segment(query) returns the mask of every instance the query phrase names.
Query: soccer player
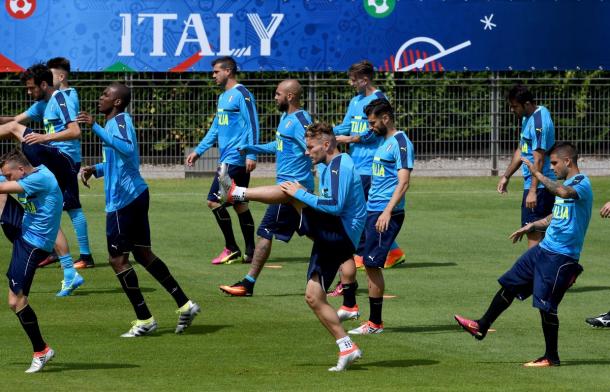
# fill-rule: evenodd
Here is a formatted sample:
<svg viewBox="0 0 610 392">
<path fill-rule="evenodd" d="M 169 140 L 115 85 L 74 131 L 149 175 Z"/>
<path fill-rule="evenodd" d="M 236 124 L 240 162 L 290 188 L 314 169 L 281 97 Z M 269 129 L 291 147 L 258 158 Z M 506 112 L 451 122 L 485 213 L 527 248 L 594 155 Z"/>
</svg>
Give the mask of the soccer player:
<svg viewBox="0 0 610 392">
<path fill-rule="evenodd" d="M 373 65 L 368 60 L 363 60 L 352 65 L 348 71 L 349 84 L 356 90 L 357 95 L 351 99 L 342 123 L 333 128 L 338 142 L 349 144 L 349 152 L 355 164 L 363 185 L 366 201 L 368 198 L 371 184 L 373 161 L 377 149 L 385 139 L 370 130 L 364 108 L 375 99 L 387 98 L 373 83 L 375 70 Z M 396 242 L 393 242 L 388 253 L 385 263 L 383 268 L 390 268 L 405 261 L 405 254 Z M 356 251 L 355 261 L 358 268 L 363 268 L 364 236 Z"/>
<path fill-rule="evenodd" d="M 385 285 L 382 270 L 384 266 L 389 252 L 402 226 L 404 219 L 405 195 L 410 185 L 410 177 L 414 162 L 414 151 L 412 143 L 404 132 L 397 129 L 394 123 L 394 111 L 387 99 L 375 99 L 364 109 L 371 130 L 385 139 L 377 149 L 373 161 L 371 186 L 368 197 L 363 256 L 364 264 L 369 282 L 368 289 L 369 293 L 370 313 L 368 321 L 357 328 L 350 330 L 349 334 L 377 334 L 383 332 L 382 310 Z"/>
<path fill-rule="evenodd" d="M 29 293 L 36 269 L 37 263 L 47 257 L 52 250 L 59 230 L 63 200 L 62 194 L 55 177 L 43 164 L 34 168 L 21 152 L 14 150 L 0 158 L 0 170 L 7 180 L 0 183 L 0 194 L 15 193 L 23 208 L 19 206 L 12 197 L 0 199 L 2 210 L 2 221 L 11 221 L 11 217 L 22 216 L 22 222 L 14 222 L 13 226 L 20 226 L 21 230 L 13 232 L 9 239 L 13 242 L 13 251 L 7 274 L 9 286 L 8 295 L 8 305 L 16 314 L 33 347 L 33 359 L 26 373 L 39 372 L 54 357 L 54 351 L 42 338 L 36 314 L 28 302 Z"/>
<path fill-rule="evenodd" d="M 258 132 L 259 126 L 254 97 L 244 86 L 238 83 L 236 79 L 237 67 L 236 62 L 230 57 L 216 58 L 212 63 L 213 69 L 213 77 L 216 83 L 224 89 L 218 99 L 217 113 L 210 129 L 194 151 L 187 156 L 185 165 L 192 166 L 199 157 L 217 142 L 220 152 L 220 163 L 225 163 L 229 165 L 229 173 L 239 186 L 249 186 L 250 174 L 256 167 L 256 155 L 252 152 L 245 156 L 240 153 L 237 148 L 244 144 L 253 145 L 258 144 Z M 215 177 L 208 195 L 208 206 L 212 211 L 225 239 L 225 248 L 211 263 L 215 265 L 240 262 L 251 263 L 255 247 L 254 234 L 254 221 L 247 203 L 235 203 L 233 206 L 238 216 L 242 233 L 245 241 L 245 257 L 243 257 L 234 237 L 230 215 L 225 206 L 217 201 L 218 183 Z"/>
<path fill-rule="evenodd" d="M 533 163 L 537 171 L 541 171 L 545 176 L 553 180 L 555 179 L 547 153 L 555 143 L 555 133 L 554 126 L 549 110 L 543 106 L 537 105 L 532 94 L 525 86 L 517 85 L 510 90 L 508 96 L 511 111 L 521 120 L 521 129 L 519 146 L 515 151 L 511 161 L 505 172 L 500 179 L 497 186 L 497 191 L 501 194 L 507 193 L 507 186 L 512 175 L 521 167 L 524 179 L 524 189 L 521 207 L 521 225 L 523 226 L 546 217 L 552 212 L 554 197 L 531 173 L 527 165 L 522 165 L 522 157 Z M 535 230 L 527 233 L 528 249 L 538 244 L 544 236 L 544 231 Z"/>
<path fill-rule="evenodd" d="M 510 235 L 514 243 L 530 232 L 546 229 L 546 234 L 540 244 L 528 249 L 515 263 L 512 268 L 498 279 L 501 286 L 483 317 L 475 321 L 455 314 L 455 319 L 462 328 L 479 340 L 483 339 L 492 323 L 510 306 L 515 297 L 522 301 L 533 294 L 533 306 L 539 309 L 541 317 L 546 349 L 542 357 L 524 364 L 527 367 L 547 367 L 560 365 L 558 350 L 558 332 L 559 328 L 558 307 L 565 293 L 583 270 L 578 261 L 591 215 L 593 196 L 590 179 L 580 172 L 577 163 L 578 155 L 574 146 L 569 143 L 558 143 L 550 152 L 550 163 L 556 176 L 562 183 L 557 182 L 547 177 L 527 158 L 522 158 L 522 162 L 527 166 L 530 172 L 556 199 L 551 215 L 537 221 L 529 223 Z"/>
<path fill-rule="evenodd" d="M 586 323 L 593 327 L 602 328 L 606 328 L 610 327 L 610 312 L 604 313 L 594 317 L 590 317 L 585 319 Z M 605 203 L 603 207 L 600 210 L 600 216 L 603 218 L 610 218 L 610 201 Z"/>
<path fill-rule="evenodd" d="M 151 334 L 157 327 L 157 323 L 147 306 L 140 289 L 136 272 L 129 262 L 129 253 L 169 292 L 177 304 L 179 317 L 175 333 L 181 333 L 189 326 L 200 311 L 200 306 L 188 298 L 169 271 L 165 263 L 152 252 L 148 217 L 149 201 L 149 188 L 139 173 L 139 154 L 135 130 L 131 117 L 125 110 L 131 100 L 131 90 L 123 84 L 114 83 L 105 89 L 99 100 L 98 109 L 106 118 L 106 124 L 103 129 L 88 113 L 82 112 L 78 115 L 77 120 L 91 125 L 93 132 L 103 141 L 105 162 L 83 168 L 81 177 L 85 186 L 92 175 L 98 178 L 105 176 L 104 186 L 106 199 L 106 224 L 107 242 L 111 265 L 136 314 L 137 319 L 129 330 L 120 336 L 128 338 Z"/>
<path fill-rule="evenodd" d="M 306 132 L 306 153 L 314 164 L 323 163 L 319 186 L 320 195 L 315 195 L 307 191 L 305 187 L 297 182 L 286 181 L 279 185 L 254 188 L 238 187 L 226 174 L 226 169 L 223 164 L 219 173 L 220 196 L 229 200 L 251 200 L 270 204 L 287 203 L 292 197 L 296 208 L 301 210 L 302 222 L 299 232 L 313 239 L 313 244 L 307 276 L 306 301 L 319 320 L 335 339 L 340 351 L 337 365 L 328 371 L 343 371 L 363 354 L 346 333 L 341 324 L 341 309 L 336 313 L 327 301 L 326 294 L 339 268 L 347 260 L 352 258 L 362 232 L 366 215 L 364 197 L 361 183 L 353 162 L 349 155 L 339 153 L 335 137 L 330 126 L 322 123 L 310 125 Z"/>
<path fill-rule="evenodd" d="M 311 168 L 311 160 L 306 154 L 305 131 L 311 122 L 311 115 L 301 108 L 301 97 L 303 89 L 298 81 L 293 79 L 287 79 L 280 83 L 275 91 L 275 101 L 282 114 L 276 133 L 276 139 L 266 144 L 256 145 L 244 145 L 238 148 L 242 154 L 251 153 L 259 154 L 263 153 L 276 154 L 276 183 L 280 184 L 286 181 L 296 181 L 302 184 L 309 192 L 313 191 L 314 183 Z M 301 220 L 299 212 L 289 203 L 282 204 L 272 204 L 268 207 L 256 233 L 259 237 L 249 271 L 243 279 L 231 286 L 221 285 L 220 290 L 228 294 L 239 297 L 250 296 L 254 293 L 254 285 L 271 252 L 273 237 L 288 243 L 298 228 Z"/>
<path fill-rule="evenodd" d="M 86 218 L 80 206 L 80 201 L 77 199 L 78 203 L 67 207 L 74 207 L 66 210 L 72 222 L 76 235 L 80 250 L 80 256 L 78 260 L 74 262 L 75 269 L 94 267 L 94 261 L 91 255 L 89 244 L 87 222 Z M 68 81 L 70 69 L 70 61 L 62 57 L 58 57 L 49 60 L 46 65 L 50 70 L 53 76 L 53 87 L 57 90 L 61 90 L 64 94 L 66 102 L 71 108 L 72 113 L 79 113 L 79 100 L 78 95 L 75 89 L 70 87 Z M 0 125 L 14 120 L 25 125 L 32 121 L 44 121 L 45 110 L 47 106 L 47 100 L 42 99 L 36 101 L 24 112 L 14 117 L 0 117 Z M 72 157 L 76 174 L 80 168 L 81 156 L 80 145 L 79 140 L 77 150 L 65 150 Z M 58 260 L 52 254 L 50 257 L 42 261 L 40 267 L 47 265 Z M 47 132 L 50 130 L 45 125 Z M 77 184 L 76 179 L 72 183 Z"/>
<path fill-rule="evenodd" d="M 20 76 L 25 83 L 29 94 L 37 101 L 47 101 L 44 113 L 45 134 L 34 133 L 31 129 L 15 121 L 10 122 L 0 125 L 0 139 L 11 137 L 22 143 L 22 151 L 32 165 L 38 166 L 44 164 L 55 176 L 63 194 L 63 206 L 64 210 L 80 208 L 76 166 L 69 154 L 80 154 L 80 128 L 74 120 L 76 115 L 63 92 L 55 89 L 53 85 L 53 75 L 45 64 L 36 64 L 29 68 Z M 76 272 L 69 250 L 67 241 L 60 228 L 55 249 L 58 255 L 64 274 L 61 290 L 55 295 L 62 297 L 70 295 L 73 291 L 84 283 L 84 279 Z"/>
</svg>

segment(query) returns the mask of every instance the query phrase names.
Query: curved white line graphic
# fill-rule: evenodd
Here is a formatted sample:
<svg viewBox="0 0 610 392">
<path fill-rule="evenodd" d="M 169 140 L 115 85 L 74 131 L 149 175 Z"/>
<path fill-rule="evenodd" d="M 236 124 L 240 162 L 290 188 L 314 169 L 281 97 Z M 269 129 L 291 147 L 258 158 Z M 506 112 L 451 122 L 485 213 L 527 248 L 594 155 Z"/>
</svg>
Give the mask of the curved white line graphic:
<svg viewBox="0 0 610 392">
<path fill-rule="evenodd" d="M 471 41 L 469 40 L 448 49 L 446 49 L 437 41 L 428 37 L 415 37 L 404 43 L 397 52 L 394 61 L 394 71 L 406 72 L 416 68 L 421 69 L 428 63 L 462 49 L 471 45 Z M 422 59 L 417 59 L 413 64 L 400 68 L 400 59 L 403 52 L 410 46 L 416 43 L 420 43 L 421 42 L 431 44 L 439 50 L 439 52 L 432 56 Z"/>
</svg>

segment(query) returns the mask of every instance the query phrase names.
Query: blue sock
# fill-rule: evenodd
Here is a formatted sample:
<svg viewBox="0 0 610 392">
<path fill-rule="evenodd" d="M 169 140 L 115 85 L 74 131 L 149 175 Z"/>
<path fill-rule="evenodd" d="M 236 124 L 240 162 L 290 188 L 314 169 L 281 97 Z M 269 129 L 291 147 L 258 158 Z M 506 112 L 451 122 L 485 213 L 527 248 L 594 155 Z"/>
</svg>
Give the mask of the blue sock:
<svg viewBox="0 0 610 392">
<path fill-rule="evenodd" d="M 84 214 L 81 208 L 80 208 L 67 211 L 71 219 L 76 235 L 79 246 L 80 254 L 83 255 L 89 255 L 91 254 L 89 246 L 88 233 L 87 222 Z"/>
<path fill-rule="evenodd" d="M 59 259 L 60 263 L 64 273 L 64 280 L 66 283 L 71 282 L 74 278 L 76 274 L 76 271 L 74 267 L 72 258 L 70 254 L 66 254 L 68 255 L 60 256 Z"/>
<path fill-rule="evenodd" d="M 246 276 L 245 274 L 245 280 L 250 281 L 248 282 L 255 283 L 256 281 L 257 280 L 253 277 L 247 274 Z"/>
<path fill-rule="evenodd" d="M 396 241 L 394 241 L 391 246 L 390 250 L 394 250 L 395 249 L 400 248 Z"/>
</svg>

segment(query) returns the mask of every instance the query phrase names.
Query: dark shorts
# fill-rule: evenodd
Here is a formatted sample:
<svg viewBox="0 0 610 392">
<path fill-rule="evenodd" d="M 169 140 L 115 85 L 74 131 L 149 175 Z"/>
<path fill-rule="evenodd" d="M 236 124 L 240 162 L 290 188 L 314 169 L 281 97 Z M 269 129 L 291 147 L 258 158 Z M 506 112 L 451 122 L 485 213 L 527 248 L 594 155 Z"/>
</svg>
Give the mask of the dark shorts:
<svg viewBox="0 0 610 392">
<path fill-rule="evenodd" d="M 80 167 L 80 163 L 76 164 L 68 155 L 62 152 L 57 148 L 47 144 L 37 144 L 29 145 L 22 142 L 22 150 L 24 154 L 33 166 L 37 166 L 44 164 L 54 175 L 62 192 L 64 201 L 63 210 L 68 211 L 74 209 L 81 208 L 79 197 L 78 174 Z M 24 131 L 24 136 L 33 132 L 29 127 Z"/>
<path fill-rule="evenodd" d="M 363 187 L 365 199 L 365 201 L 368 201 L 368 197 L 370 188 L 371 186 L 372 176 L 370 175 L 360 175 L 361 182 Z"/>
<path fill-rule="evenodd" d="M 329 289 L 334 279 L 341 264 L 353 257 L 355 247 L 347 234 L 339 217 L 323 213 L 310 208 L 304 208 L 303 213 L 301 226 L 299 233 L 309 236 L 313 241 L 313 245 L 311 253 L 307 275 L 308 282 L 316 273 L 319 276 L 320 282 L 325 292 Z"/>
<path fill-rule="evenodd" d="M 22 223 L 24 212 L 22 205 L 17 200 L 11 196 L 7 195 L 6 203 L 0 215 L 0 224 L 5 235 L 11 242 L 13 242 L 22 235 Z"/>
<path fill-rule="evenodd" d="M 301 218 L 297 210 L 291 204 L 276 204 L 268 206 L 264 216 L 257 230 L 257 235 L 263 238 L 270 240 L 274 237 L 279 240 L 285 242 L 289 242 L 293 235 L 298 229 L 300 224 Z"/>
<path fill-rule="evenodd" d="M 116 211 L 106 214 L 106 224 L 107 246 L 110 256 L 117 257 L 130 252 L 136 247 L 151 247 L 150 234 L 150 230 L 148 218 L 149 200 L 149 192 L 147 188 L 132 202 L 128 205 Z"/>
<path fill-rule="evenodd" d="M 527 250 L 504 275 L 499 278 L 498 282 L 506 289 L 514 293 L 520 300 L 524 300 L 533 294 L 533 306 L 546 312 L 556 314 L 558 306 L 568 288 L 572 286 L 583 269 L 577 260 L 567 256 L 550 252 L 537 245 Z"/>
<path fill-rule="evenodd" d="M 245 166 L 240 166 L 228 164 L 228 174 L 230 178 L 234 180 L 236 185 L 242 187 L 248 187 L 250 179 L 250 173 L 247 172 Z M 218 203 L 219 201 L 217 195 L 219 192 L 219 188 L 218 177 L 219 176 L 215 175 L 206 200 Z M 244 203 L 242 202 L 237 202 L 234 204 L 240 203 Z"/>
<path fill-rule="evenodd" d="M 523 226 L 541 219 L 545 218 L 552 213 L 555 200 L 555 196 L 550 193 L 546 188 L 539 188 L 536 190 L 537 198 L 537 204 L 534 209 L 526 208 L 525 205 L 525 201 L 529 190 L 524 190 L 522 199 L 521 210 L 521 224 Z"/>
<path fill-rule="evenodd" d="M 364 230 L 365 234 L 364 250 L 362 254 L 365 267 L 372 267 L 383 268 L 388 254 L 402 226 L 405 216 L 403 211 L 396 211 L 392 213 L 388 228 L 385 232 L 379 234 L 376 230 L 375 225 L 382 211 L 368 211 Z"/>
<path fill-rule="evenodd" d="M 37 266 L 41 261 L 48 257 L 50 253 L 35 247 L 25 241 L 21 236 L 13 241 L 13 248 L 11 261 L 6 275 L 8 279 L 9 288 L 13 293 L 18 294 L 22 292 L 25 296 L 29 295 L 30 288 L 32 283 Z"/>
</svg>

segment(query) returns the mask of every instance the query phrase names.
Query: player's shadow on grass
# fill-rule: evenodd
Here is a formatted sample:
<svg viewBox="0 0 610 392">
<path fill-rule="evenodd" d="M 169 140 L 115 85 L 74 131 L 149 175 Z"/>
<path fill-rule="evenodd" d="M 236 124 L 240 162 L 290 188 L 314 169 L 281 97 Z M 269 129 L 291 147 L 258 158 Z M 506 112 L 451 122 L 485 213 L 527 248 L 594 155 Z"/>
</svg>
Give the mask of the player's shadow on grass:
<svg viewBox="0 0 610 392">
<path fill-rule="evenodd" d="M 182 335 L 202 335 L 211 334 L 219 331 L 223 329 L 234 327 L 231 325 L 191 325 Z M 175 328 L 162 328 L 146 337 L 159 337 L 163 335 L 175 335 Z M 197 323 L 199 319 L 195 319 L 194 323 Z"/>
<path fill-rule="evenodd" d="M 432 333 L 455 332 L 459 332 L 463 330 L 456 324 L 446 324 L 444 325 L 426 325 L 404 326 L 388 327 L 383 329 L 393 332 L 416 333 Z"/>
<path fill-rule="evenodd" d="M 366 370 L 370 367 L 389 368 L 401 368 L 417 366 L 431 366 L 436 365 L 440 363 L 440 361 L 433 360 L 427 359 L 398 359 L 396 360 L 387 360 L 372 362 L 358 362 L 351 366 L 349 370 Z"/>
<path fill-rule="evenodd" d="M 575 360 L 568 360 L 566 361 L 562 360 L 561 362 L 561 366 L 573 366 L 592 365 L 606 365 L 610 364 L 610 360 L 594 360 L 596 359 L 588 360 L 581 360 L 577 359 Z"/>
<path fill-rule="evenodd" d="M 458 264 L 454 262 L 427 262 L 411 263 L 407 261 L 408 262 L 404 263 L 392 268 L 392 269 L 397 268 L 420 268 L 441 267 L 450 267 L 457 266 Z"/>
<path fill-rule="evenodd" d="M 568 293 L 582 293 L 598 291 L 606 291 L 610 290 L 610 286 L 583 286 L 579 287 L 578 286 L 571 288 Z"/>
<path fill-rule="evenodd" d="M 291 256 L 289 257 L 273 257 L 268 260 L 269 265 L 270 264 L 281 263 L 308 263 L 309 261 L 309 257 L 305 256 Z"/>
<path fill-rule="evenodd" d="M 349 371 L 360 371 L 367 370 L 371 367 L 386 368 L 401 368 L 417 366 L 429 366 L 436 365 L 440 363 L 440 361 L 433 360 L 427 359 L 398 359 L 394 360 L 387 360 L 372 362 L 367 362 L 364 360 L 357 362 L 349 367 Z M 298 365 L 305 367 L 309 366 L 325 366 L 325 364 L 319 363 L 302 363 Z"/>
<path fill-rule="evenodd" d="M 78 362 L 60 362 L 54 361 L 44 367 L 43 373 L 63 372 L 70 371 L 104 370 L 117 369 L 125 369 L 140 368 L 140 365 L 119 363 L 97 363 L 88 361 Z M 19 366 L 28 366 L 24 363 L 19 363 Z"/>
<path fill-rule="evenodd" d="M 76 290 L 70 296 L 84 296 L 106 294 L 124 294 L 124 290 L 120 287 L 106 288 L 88 289 L 84 287 Z M 140 289 L 142 293 L 149 293 L 157 291 L 157 289 L 149 287 L 141 287 Z"/>
</svg>

